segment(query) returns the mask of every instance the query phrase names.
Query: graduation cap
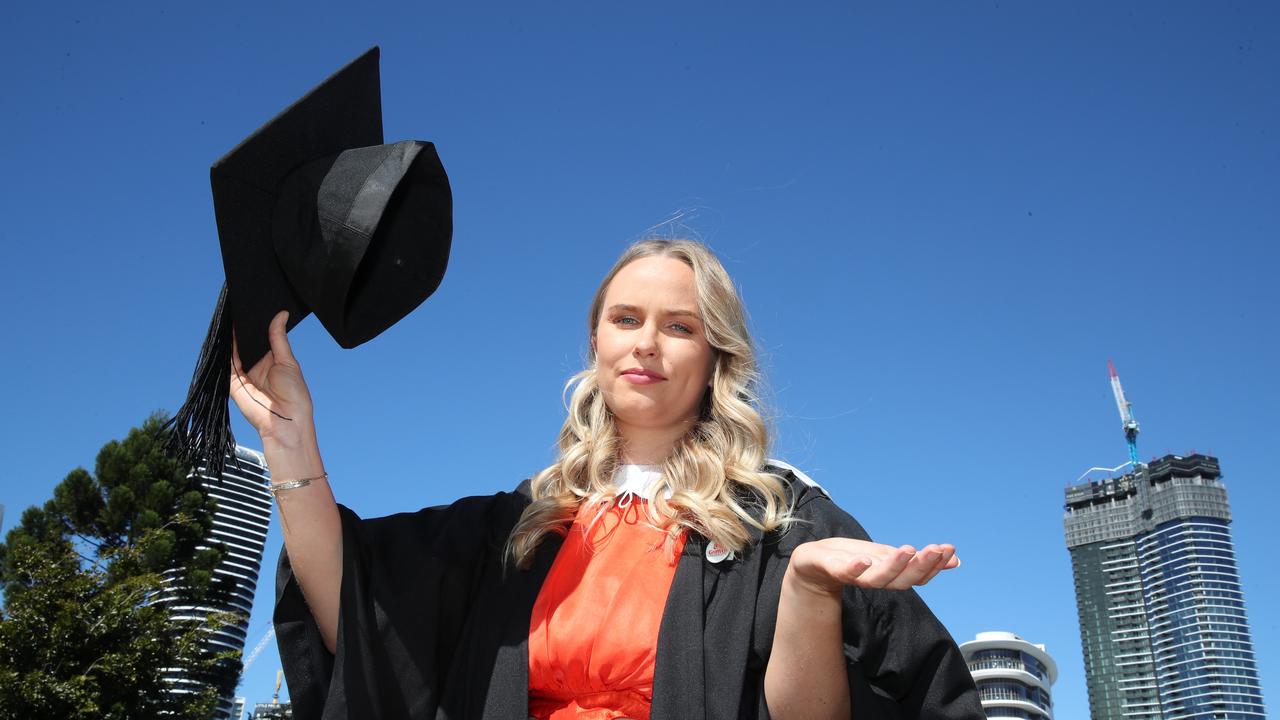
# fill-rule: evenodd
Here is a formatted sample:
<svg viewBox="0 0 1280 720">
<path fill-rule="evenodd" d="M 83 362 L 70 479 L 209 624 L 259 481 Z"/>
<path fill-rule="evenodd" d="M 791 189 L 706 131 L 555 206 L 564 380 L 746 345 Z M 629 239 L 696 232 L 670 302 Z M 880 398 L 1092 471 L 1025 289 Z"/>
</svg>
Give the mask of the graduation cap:
<svg viewBox="0 0 1280 720">
<path fill-rule="evenodd" d="M 192 468 L 204 463 L 211 476 L 220 476 L 226 457 L 235 457 L 228 405 L 233 325 L 242 367 L 251 368 L 269 351 L 268 322 L 281 310 L 289 310 L 288 330 L 312 312 L 342 348 L 351 348 L 370 340 L 403 318 L 436 290 L 445 272 L 452 235 L 452 196 L 446 175 L 432 143 L 413 140 L 383 145 L 378 48 L 374 47 L 324 81 L 237 145 L 211 167 L 212 195 L 226 279 L 184 404 L 172 419 L 171 450 Z"/>
</svg>

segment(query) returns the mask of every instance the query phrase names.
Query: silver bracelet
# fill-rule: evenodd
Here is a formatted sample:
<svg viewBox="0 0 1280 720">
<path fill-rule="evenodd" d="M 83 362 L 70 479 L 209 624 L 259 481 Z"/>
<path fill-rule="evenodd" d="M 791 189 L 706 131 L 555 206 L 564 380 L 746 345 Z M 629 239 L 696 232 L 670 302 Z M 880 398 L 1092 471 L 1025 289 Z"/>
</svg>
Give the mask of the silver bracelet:
<svg viewBox="0 0 1280 720">
<path fill-rule="evenodd" d="M 310 485 L 314 481 L 323 480 L 327 480 L 327 473 L 323 473 L 319 476 L 282 481 L 277 483 L 269 483 L 268 490 L 273 496 L 282 491 L 296 489 Z"/>
</svg>

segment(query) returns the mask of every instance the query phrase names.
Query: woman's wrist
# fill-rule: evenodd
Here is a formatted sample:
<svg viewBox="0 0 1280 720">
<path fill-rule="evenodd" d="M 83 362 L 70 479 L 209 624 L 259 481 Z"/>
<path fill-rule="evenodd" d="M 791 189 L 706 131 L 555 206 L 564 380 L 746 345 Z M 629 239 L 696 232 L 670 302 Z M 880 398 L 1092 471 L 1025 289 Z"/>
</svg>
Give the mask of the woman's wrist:
<svg viewBox="0 0 1280 720">
<path fill-rule="evenodd" d="M 316 444 L 316 432 L 314 420 L 309 414 L 305 415 L 299 414 L 298 416 L 282 419 L 276 419 L 267 428 L 259 428 L 259 433 L 265 448 L 270 447 L 288 451 L 303 448 L 309 444 Z"/>
<path fill-rule="evenodd" d="M 795 572 L 794 566 L 789 566 L 785 572 L 782 587 L 782 594 L 791 598 L 793 602 L 798 602 L 813 608 L 834 607 L 839 608 L 842 601 L 843 589 L 842 585 L 831 586 L 816 584 L 806 581 Z"/>
<path fill-rule="evenodd" d="M 323 475 L 325 470 L 314 432 L 310 431 L 301 437 L 287 440 L 277 437 L 263 437 L 263 451 L 273 477 L 282 480 L 301 477 L 313 477 Z"/>
<path fill-rule="evenodd" d="M 325 474 L 324 464 L 318 451 L 309 453 L 282 454 L 276 453 L 265 453 L 268 467 L 274 479 L 284 480 L 301 477 L 315 477 Z"/>
</svg>

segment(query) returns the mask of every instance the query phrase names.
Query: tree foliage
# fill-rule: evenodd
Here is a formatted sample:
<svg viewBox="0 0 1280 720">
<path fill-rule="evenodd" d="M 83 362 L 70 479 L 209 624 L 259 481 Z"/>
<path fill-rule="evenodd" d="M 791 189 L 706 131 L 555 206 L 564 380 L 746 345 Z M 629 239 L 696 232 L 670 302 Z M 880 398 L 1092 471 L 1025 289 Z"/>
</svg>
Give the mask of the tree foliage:
<svg viewBox="0 0 1280 720">
<path fill-rule="evenodd" d="M 163 716 L 204 720 L 212 716 L 218 695 L 233 688 L 240 669 L 239 653 L 211 653 L 204 639 L 237 619 L 224 613 L 189 620 L 169 611 L 172 606 L 208 605 L 226 593 L 213 572 L 224 551 L 208 541 L 217 503 L 200 488 L 200 481 L 163 453 L 163 417 L 157 414 L 129 432 L 125 440 L 108 442 L 98 454 L 93 475 L 79 467 L 54 488 L 53 497 L 42 506 L 28 508 L 0 546 L 0 579 L 4 584 L 4 606 L 0 613 L 0 718 L 134 718 Z M 169 693 L 162 676 L 167 668 L 179 668 L 200 686 L 196 693 Z"/>
</svg>

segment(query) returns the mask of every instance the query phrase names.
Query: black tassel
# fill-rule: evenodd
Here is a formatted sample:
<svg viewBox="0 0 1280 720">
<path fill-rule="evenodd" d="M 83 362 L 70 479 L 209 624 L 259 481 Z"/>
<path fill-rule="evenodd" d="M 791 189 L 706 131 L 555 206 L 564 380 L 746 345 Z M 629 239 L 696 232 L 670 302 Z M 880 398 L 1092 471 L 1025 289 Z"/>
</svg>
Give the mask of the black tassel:
<svg viewBox="0 0 1280 720">
<path fill-rule="evenodd" d="M 227 288 L 225 282 L 218 299 L 207 336 L 201 349 L 186 401 L 165 427 L 173 427 L 165 448 L 191 471 L 203 468 L 203 474 L 220 481 L 228 457 L 236 465 L 235 450 L 236 445 L 230 424 L 229 395 L 231 374 L 232 342 L 232 322 L 226 310 Z"/>
</svg>

